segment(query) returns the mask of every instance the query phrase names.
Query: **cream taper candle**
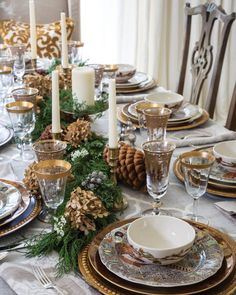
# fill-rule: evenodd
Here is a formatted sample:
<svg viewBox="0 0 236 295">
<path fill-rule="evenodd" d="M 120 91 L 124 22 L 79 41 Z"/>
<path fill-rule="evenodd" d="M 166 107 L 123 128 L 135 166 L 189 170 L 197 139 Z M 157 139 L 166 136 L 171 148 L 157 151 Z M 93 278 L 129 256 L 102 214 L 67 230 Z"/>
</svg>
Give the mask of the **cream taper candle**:
<svg viewBox="0 0 236 295">
<path fill-rule="evenodd" d="M 31 57 L 32 59 L 36 59 L 37 57 L 37 35 L 36 26 L 35 9 L 35 4 L 34 0 L 30 0 L 29 3 L 29 7 L 30 25 L 30 37 L 31 53 Z"/>
<path fill-rule="evenodd" d="M 61 132 L 60 117 L 60 112 L 59 93 L 59 74 L 57 70 L 54 70 L 52 73 L 52 133 L 59 133 Z"/>
<path fill-rule="evenodd" d="M 80 103 L 84 102 L 88 105 L 94 105 L 95 87 L 95 70 L 89 67 L 77 67 L 72 70 L 72 92 L 74 99 Z"/>
<path fill-rule="evenodd" d="M 116 97 L 116 83 L 115 79 L 110 79 L 109 82 L 109 111 L 108 109 L 109 117 L 109 127 L 108 131 L 109 141 L 109 148 L 117 148 L 118 146 L 118 141 L 117 122 L 117 116 Z"/>
<path fill-rule="evenodd" d="M 63 68 L 68 68 L 68 49 L 67 38 L 66 21 L 66 17 L 64 12 L 62 12 L 61 15 L 61 63 Z"/>
</svg>

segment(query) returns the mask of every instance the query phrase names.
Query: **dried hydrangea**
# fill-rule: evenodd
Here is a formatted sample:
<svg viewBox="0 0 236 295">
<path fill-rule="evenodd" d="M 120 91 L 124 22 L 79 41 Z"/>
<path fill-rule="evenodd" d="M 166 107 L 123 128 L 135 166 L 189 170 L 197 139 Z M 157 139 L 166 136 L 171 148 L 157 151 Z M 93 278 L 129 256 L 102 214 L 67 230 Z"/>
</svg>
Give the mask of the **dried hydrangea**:
<svg viewBox="0 0 236 295">
<path fill-rule="evenodd" d="M 88 155 L 89 155 L 89 152 L 84 148 L 80 149 L 82 150 L 77 150 L 72 153 L 71 155 L 71 159 L 74 163 L 75 162 L 79 160 L 82 159 Z"/>
</svg>

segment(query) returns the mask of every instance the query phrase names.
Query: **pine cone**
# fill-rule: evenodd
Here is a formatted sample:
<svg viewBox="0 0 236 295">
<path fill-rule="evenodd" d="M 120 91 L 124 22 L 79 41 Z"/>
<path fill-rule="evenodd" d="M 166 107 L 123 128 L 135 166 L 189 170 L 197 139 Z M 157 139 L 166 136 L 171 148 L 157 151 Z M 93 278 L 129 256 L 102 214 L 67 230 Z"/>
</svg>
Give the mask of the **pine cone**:
<svg viewBox="0 0 236 295">
<path fill-rule="evenodd" d="M 80 144 L 82 141 L 86 141 L 90 135 L 91 131 L 90 132 L 91 127 L 89 122 L 84 120 L 78 119 L 76 119 L 78 120 L 70 124 L 67 128 L 66 134 L 65 135 L 64 140 L 70 143 L 73 147 L 77 148 Z"/>
<path fill-rule="evenodd" d="M 24 81 L 26 86 L 36 88 L 39 90 L 39 95 L 44 96 L 46 96 L 50 94 L 51 90 L 51 80 L 50 76 L 44 76 L 40 74 L 36 73 L 32 74 L 29 74 L 24 77 Z"/>
<path fill-rule="evenodd" d="M 48 125 L 42 133 L 39 139 L 40 140 L 47 140 L 52 139 L 52 134 L 51 129 L 52 131 L 52 125 L 50 125 L 52 124 Z M 66 132 L 66 128 L 64 126 L 60 127 L 62 128 L 62 132 L 61 136 L 62 140 L 64 140 Z"/>
<path fill-rule="evenodd" d="M 39 195 L 40 191 L 39 185 L 36 174 L 35 174 L 33 170 L 34 170 L 34 166 L 36 165 L 36 162 L 31 163 L 26 169 L 24 173 L 24 177 L 23 182 L 27 189 L 31 191 L 31 193 L 35 195 Z"/>
<path fill-rule="evenodd" d="M 146 178 L 145 165 L 144 156 L 143 152 L 134 148 L 129 145 L 124 143 L 120 143 L 119 155 L 117 168 L 117 172 L 116 172 L 118 180 L 130 185 L 131 186 L 135 189 L 143 190 L 146 184 Z M 109 161 L 108 154 L 108 148 L 105 148 L 104 153 L 104 158 L 108 164 Z"/>
<path fill-rule="evenodd" d="M 94 219 L 103 217 L 108 215 L 107 211 L 103 205 L 100 199 L 96 197 L 92 191 L 87 191 L 83 190 L 78 186 L 71 194 L 70 200 L 67 203 L 65 210 L 65 217 L 69 218 L 70 221 L 73 228 L 75 228 L 87 234 L 90 230 L 95 231 L 96 227 Z"/>
</svg>

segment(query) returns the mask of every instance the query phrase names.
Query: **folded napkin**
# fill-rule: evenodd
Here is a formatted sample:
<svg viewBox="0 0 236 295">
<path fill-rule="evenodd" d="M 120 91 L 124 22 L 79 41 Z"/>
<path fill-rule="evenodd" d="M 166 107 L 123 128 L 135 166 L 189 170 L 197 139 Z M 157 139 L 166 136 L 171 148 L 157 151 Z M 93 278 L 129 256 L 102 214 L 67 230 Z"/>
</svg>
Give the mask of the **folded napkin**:
<svg viewBox="0 0 236 295">
<path fill-rule="evenodd" d="M 200 131 L 199 133 L 199 137 L 197 137 L 197 133 L 195 137 L 194 137 L 182 140 L 177 140 L 173 137 L 172 139 L 170 135 L 169 141 L 170 140 L 173 141 L 176 145 L 176 147 L 198 146 L 201 145 L 212 144 L 223 141 L 227 141 L 236 139 L 236 132 L 230 131 L 226 131 L 226 133 L 220 135 L 205 137 L 201 137 Z M 202 135 L 205 136 L 205 135 L 206 134 Z"/>
<path fill-rule="evenodd" d="M 235 216 L 236 218 L 236 201 L 222 201 L 220 202 L 216 202 L 215 205 L 226 213 L 230 215 L 231 216 Z"/>
<path fill-rule="evenodd" d="M 3 295 L 16 295 L 16 294 L 10 287 L 2 277 L 0 277 L 0 294 Z"/>
</svg>

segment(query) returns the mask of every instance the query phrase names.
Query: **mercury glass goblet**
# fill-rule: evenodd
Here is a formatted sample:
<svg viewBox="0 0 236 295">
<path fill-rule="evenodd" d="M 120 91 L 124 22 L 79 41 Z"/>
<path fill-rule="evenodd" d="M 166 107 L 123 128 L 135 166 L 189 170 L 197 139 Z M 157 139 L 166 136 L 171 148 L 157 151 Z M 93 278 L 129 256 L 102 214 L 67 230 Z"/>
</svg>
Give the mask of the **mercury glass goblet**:
<svg viewBox="0 0 236 295">
<path fill-rule="evenodd" d="M 166 131 L 168 120 L 170 116 L 171 112 L 171 110 L 167 108 L 157 107 L 153 107 L 146 109 L 142 112 L 144 112 L 145 122 L 148 134 L 148 139 L 149 141 L 154 140 L 165 140 L 166 136 Z"/>
<path fill-rule="evenodd" d="M 67 146 L 67 143 L 59 140 L 40 140 L 42 141 L 38 141 L 33 144 L 33 150 L 35 151 L 38 161 L 56 159 L 63 159 L 64 154 Z"/>
<path fill-rule="evenodd" d="M 183 154 L 180 156 L 180 160 L 184 175 L 184 180 L 187 193 L 193 198 L 193 213 L 186 216 L 188 218 L 194 221 L 204 223 L 208 223 L 208 220 L 204 217 L 198 215 L 198 202 L 199 198 L 205 194 L 208 182 L 209 175 L 213 164 L 216 158 L 210 153 L 205 151 L 192 151 Z"/>
<path fill-rule="evenodd" d="M 161 203 L 160 201 L 165 195 L 167 191 L 169 179 L 169 171 L 170 161 L 174 150 L 176 146 L 172 143 L 165 141 L 159 141 L 149 141 L 145 142 L 142 146 L 145 155 L 146 177 L 147 185 L 147 189 L 149 194 L 154 200 L 153 204 L 153 208 L 147 210 L 142 213 L 144 215 L 158 215 L 160 212 L 159 208 Z"/>
<path fill-rule="evenodd" d="M 24 150 L 24 139 L 26 135 L 31 133 L 34 129 L 35 125 L 35 120 L 34 107 L 33 103 L 24 101 L 16 101 L 18 102 L 13 102 L 6 104 L 6 109 L 8 113 L 12 126 L 14 133 L 15 138 L 19 141 L 20 149 L 20 154 L 13 158 L 15 160 L 25 161 L 30 160 L 35 157 L 33 156 L 35 155 L 28 153 L 26 154 Z"/>
<path fill-rule="evenodd" d="M 34 165 L 34 173 L 36 174 L 39 184 L 42 197 L 46 206 L 41 212 L 39 216 L 40 220 L 45 222 L 49 222 L 54 211 L 63 203 L 68 175 L 70 174 L 71 166 L 69 162 L 62 160 L 45 160 L 41 161 Z"/>
</svg>

